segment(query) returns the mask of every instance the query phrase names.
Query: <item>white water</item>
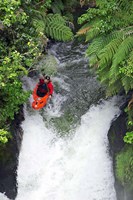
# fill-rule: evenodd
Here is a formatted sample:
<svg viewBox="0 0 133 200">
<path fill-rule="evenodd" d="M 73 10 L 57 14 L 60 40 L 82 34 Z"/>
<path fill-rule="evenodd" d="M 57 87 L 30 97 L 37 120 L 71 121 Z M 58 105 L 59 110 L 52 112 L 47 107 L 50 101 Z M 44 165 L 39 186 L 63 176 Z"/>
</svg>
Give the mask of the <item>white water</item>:
<svg viewBox="0 0 133 200">
<path fill-rule="evenodd" d="M 22 147 L 19 159 L 18 174 L 18 194 L 16 200 L 116 200 L 116 197 L 114 187 L 114 180 L 112 170 L 112 163 L 109 156 L 108 149 L 107 133 L 112 119 L 119 113 L 119 109 L 115 104 L 115 99 L 107 101 L 96 107 L 92 107 L 83 117 L 82 115 L 81 123 L 77 129 L 73 137 L 65 139 L 57 137 L 55 133 L 51 130 L 49 130 L 45 127 L 45 123 L 39 113 L 29 116 L 26 112 L 26 118 L 22 125 L 24 132 Z"/>
<path fill-rule="evenodd" d="M 109 156 L 108 147 L 107 133 L 113 118 L 119 114 L 119 109 L 116 105 L 118 99 L 114 98 L 109 101 L 105 101 L 96 107 L 92 107 L 81 119 L 81 122 L 75 131 L 69 138 L 59 138 L 54 130 L 46 128 L 47 127 L 39 111 L 34 111 L 28 108 L 28 112 L 25 108 L 25 120 L 22 125 L 24 132 L 22 146 L 19 158 L 19 164 L 17 173 L 18 189 L 18 194 L 15 200 L 116 200 L 116 196 L 114 188 L 114 179 L 112 169 L 112 162 Z M 61 115 L 61 104 L 68 98 L 59 94 L 55 94 L 52 103 L 48 105 L 43 114 L 49 118 L 52 117 L 57 117 Z M 69 85 L 64 82 L 63 77 L 59 78 L 55 77 L 55 81 L 64 89 L 69 92 Z M 26 79 L 24 87 L 32 90 L 38 80 Z M 0 193 L 0 200 L 8 200 L 5 195 Z M 30 105 L 32 101 L 30 98 Z"/>
<path fill-rule="evenodd" d="M 9 200 L 4 194 L 0 193 L 0 200 Z"/>
<path fill-rule="evenodd" d="M 114 188 L 114 180 L 112 170 L 112 162 L 109 156 L 108 149 L 107 133 L 113 118 L 120 113 L 116 103 L 116 98 L 114 98 L 109 101 L 105 101 L 96 107 L 92 107 L 83 117 L 82 115 L 81 123 L 75 132 L 73 137 L 65 139 L 57 137 L 55 132 L 47 129 L 41 115 L 37 112 L 31 115 L 27 112 L 25 112 L 25 120 L 22 125 L 24 131 L 24 135 L 19 159 L 18 174 L 18 194 L 15 200 L 116 200 L 116 196 Z M 7 198 L 2 194 L 0 194 L 0 200 L 7 200 Z"/>
</svg>

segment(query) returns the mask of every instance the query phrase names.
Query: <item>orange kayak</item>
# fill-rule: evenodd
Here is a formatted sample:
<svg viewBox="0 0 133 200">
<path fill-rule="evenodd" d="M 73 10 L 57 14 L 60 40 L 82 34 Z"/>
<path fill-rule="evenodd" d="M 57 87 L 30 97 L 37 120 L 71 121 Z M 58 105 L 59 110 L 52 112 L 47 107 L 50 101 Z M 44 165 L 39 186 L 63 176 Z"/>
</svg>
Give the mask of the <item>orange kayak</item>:
<svg viewBox="0 0 133 200">
<path fill-rule="evenodd" d="M 32 108 L 36 110 L 38 110 L 44 107 L 47 103 L 49 96 L 49 94 L 47 94 L 43 97 L 41 97 L 37 96 L 36 92 L 37 92 L 38 85 L 37 84 L 33 91 L 33 95 L 32 93 L 34 101 L 32 103 Z"/>
</svg>

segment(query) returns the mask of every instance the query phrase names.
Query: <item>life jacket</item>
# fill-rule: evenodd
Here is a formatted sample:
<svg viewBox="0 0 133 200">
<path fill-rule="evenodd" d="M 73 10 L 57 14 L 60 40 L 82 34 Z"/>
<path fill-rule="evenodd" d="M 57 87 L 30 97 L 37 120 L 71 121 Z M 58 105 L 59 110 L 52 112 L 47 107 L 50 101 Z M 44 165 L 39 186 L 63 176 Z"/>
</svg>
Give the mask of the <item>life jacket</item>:
<svg viewBox="0 0 133 200">
<path fill-rule="evenodd" d="M 48 88 L 46 84 L 45 83 L 43 84 L 39 84 L 37 90 L 37 94 L 42 93 L 40 94 L 44 94 L 44 95 L 48 93 Z"/>
</svg>

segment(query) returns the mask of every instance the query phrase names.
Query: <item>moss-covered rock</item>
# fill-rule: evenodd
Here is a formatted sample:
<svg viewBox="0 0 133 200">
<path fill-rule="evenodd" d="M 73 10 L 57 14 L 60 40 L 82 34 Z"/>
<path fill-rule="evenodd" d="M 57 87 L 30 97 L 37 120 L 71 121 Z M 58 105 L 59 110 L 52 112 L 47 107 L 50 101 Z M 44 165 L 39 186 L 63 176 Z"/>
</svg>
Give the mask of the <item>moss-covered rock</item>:
<svg viewBox="0 0 133 200">
<path fill-rule="evenodd" d="M 57 72 L 58 63 L 56 59 L 53 55 L 45 55 L 45 57 L 40 61 L 38 65 L 39 65 L 39 69 L 42 74 L 44 74 L 44 73 L 48 75 L 55 75 Z"/>
<path fill-rule="evenodd" d="M 68 135 L 70 130 L 71 130 L 73 125 L 75 124 L 75 120 L 76 120 L 73 114 L 68 110 L 65 112 L 59 117 L 58 117 L 51 119 L 51 123 L 55 125 L 54 126 L 58 132 L 61 136 Z"/>
<path fill-rule="evenodd" d="M 127 190 L 132 191 L 133 191 L 133 145 L 125 145 L 125 146 L 121 152 L 117 154 L 116 159 L 116 175 L 118 179 Z"/>
</svg>

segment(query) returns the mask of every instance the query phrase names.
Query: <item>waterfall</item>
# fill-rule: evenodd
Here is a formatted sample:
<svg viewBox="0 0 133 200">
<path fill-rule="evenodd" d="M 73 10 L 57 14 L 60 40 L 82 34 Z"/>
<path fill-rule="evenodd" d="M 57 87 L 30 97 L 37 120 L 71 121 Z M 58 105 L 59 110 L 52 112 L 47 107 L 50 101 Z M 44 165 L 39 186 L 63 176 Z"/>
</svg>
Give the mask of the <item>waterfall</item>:
<svg viewBox="0 0 133 200">
<path fill-rule="evenodd" d="M 26 105 L 24 110 L 25 116 L 25 121 L 21 124 L 24 132 L 21 150 L 19 157 L 19 162 L 17 172 L 18 191 L 16 200 L 116 200 L 116 195 L 114 187 L 114 178 L 112 168 L 112 161 L 109 154 L 107 134 L 113 119 L 119 115 L 119 99 L 115 97 L 109 100 L 98 102 L 103 96 L 103 91 L 95 76 L 88 70 L 88 62 L 84 57 L 85 48 L 83 45 L 75 46 L 71 44 L 62 44 L 60 43 L 53 46 L 51 51 L 58 60 L 58 74 L 52 79 L 58 86 L 58 93 L 55 89 L 55 93 L 52 98 L 52 103 L 49 102 L 48 106 L 40 111 L 35 111 L 31 109 L 32 96 L 29 103 Z M 59 131 L 53 125 L 49 125 L 51 119 L 61 119 L 65 118 L 65 111 L 73 115 L 75 124 L 74 128 L 70 126 L 69 134 L 64 135 L 59 133 Z M 35 79 L 27 78 L 24 80 L 25 84 L 24 87 L 32 90 L 36 83 L 36 76 Z M 0 200 L 8 200 L 4 194 L 0 194 Z"/>
<path fill-rule="evenodd" d="M 26 114 L 26 118 L 22 125 L 24 131 L 24 135 L 21 152 L 20 153 L 18 171 L 18 194 L 16 200 L 69 200 L 95 200 L 115 200 L 116 198 L 114 187 L 114 181 L 112 169 L 112 162 L 109 156 L 107 134 L 111 122 L 114 117 L 120 113 L 117 105 L 116 107 L 116 99 L 104 101 L 98 106 L 92 106 L 86 114 L 82 116 L 80 123 L 72 137 L 65 138 L 57 137 L 55 131 L 46 128 L 45 123 L 42 117 L 39 113 L 32 115 Z"/>
<path fill-rule="evenodd" d="M 10 200 L 2 193 L 0 193 L 0 200 Z"/>
</svg>

